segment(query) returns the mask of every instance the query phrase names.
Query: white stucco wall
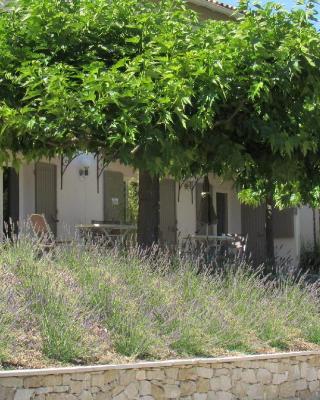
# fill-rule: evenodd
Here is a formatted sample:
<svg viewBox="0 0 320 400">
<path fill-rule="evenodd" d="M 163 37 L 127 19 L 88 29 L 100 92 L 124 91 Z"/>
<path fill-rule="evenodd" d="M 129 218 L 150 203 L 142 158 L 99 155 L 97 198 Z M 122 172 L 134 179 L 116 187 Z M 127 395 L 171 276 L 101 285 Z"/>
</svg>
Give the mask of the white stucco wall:
<svg viewBox="0 0 320 400">
<path fill-rule="evenodd" d="M 314 243 L 313 211 L 310 206 L 303 206 L 298 208 L 297 209 L 294 218 L 294 231 L 295 233 L 294 238 L 275 239 L 275 251 L 279 262 L 283 262 L 285 260 L 291 260 L 295 266 L 299 264 L 300 255 L 304 247 L 312 247 Z M 316 240 L 319 241 L 319 211 L 315 210 L 316 236 Z"/>
<path fill-rule="evenodd" d="M 58 228 L 59 237 L 74 236 L 74 225 L 82 223 L 90 223 L 92 219 L 103 220 L 103 179 L 100 177 L 100 191 L 97 193 L 96 162 L 92 155 L 89 176 L 80 178 L 79 171 L 81 166 L 80 159 L 76 158 L 68 167 L 63 178 L 63 189 L 60 188 L 60 159 L 50 161 L 57 165 L 57 207 L 59 223 Z M 295 237 L 287 239 L 275 239 L 276 256 L 280 259 L 291 259 L 296 265 L 299 259 L 301 246 L 313 243 L 313 217 L 311 208 L 307 206 L 298 209 L 294 219 L 294 225 Z M 178 194 L 178 182 L 176 188 L 176 200 L 178 238 L 182 238 L 195 233 L 196 227 L 196 200 L 195 189 L 192 196 L 191 191 L 183 186 Z M 228 233 L 241 233 L 241 206 L 232 182 L 223 182 L 211 174 L 210 181 L 213 187 L 213 196 L 214 204 L 216 208 L 216 192 L 228 193 Z M 35 187 L 34 164 L 24 164 L 20 170 L 20 219 L 24 220 L 35 211 Z M 108 169 L 122 172 L 126 181 L 133 177 L 137 177 L 137 172 L 130 167 L 122 165 L 118 162 L 109 164 Z M 316 211 L 316 229 L 319 233 L 319 213 Z M 0 218 L 2 219 L 3 208 L 1 194 L 0 201 Z M 1 193 L 3 181 L 1 171 L 0 188 Z"/>
<path fill-rule="evenodd" d="M 35 182 L 34 167 L 34 163 L 30 164 L 26 164 L 22 165 L 19 171 L 19 210 L 20 222 L 26 220 L 27 216 L 34 212 L 35 208 Z"/>
<path fill-rule="evenodd" d="M 196 202 L 195 189 L 193 192 L 193 197 L 190 189 L 186 189 L 183 184 L 179 193 L 178 183 L 176 184 L 177 192 L 176 196 L 177 202 L 176 213 L 177 211 L 177 225 L 178 239 L 184 238 L 190 234 L 194 234 L 196 229 Z"/>
<path fill-rule="evenodd" d="M 313 210 L 310 206 L 304 206 L 299 209 L 300 231 L 300 242 L 301 246 L 313 246 L 314 242 L 314 235 L 313 230 L 314 232 Z M 318 211 L 315 211 L 316 234 L 319 230 L 319 216 Z M 318 239 L 318 237 L 315 238 Z"/>
<path fill-rule="evenodd" d="M 228 204 L 228 233 L 234 233 L 241 234 L 241 205 L 237 197 L 237 194 L 232 181 L 227 181 L 223 182 L 217 177 L 211 174 L 209 176 L 210 182 L 213 187 L 213 199 L 215 208 L 216 210 L 216 193 L 218 192 L 227 194 Z"/>
<path fill-rule="evenodd" d="M 91 165 L 89 168 L 89 175 L 86 177 L 81 177 L 78 172 L 81 167 L 81 157 L 74 159 L 70 164 L 66 170 L 63 177 L 63 188 L 61 188 L 60 159 L 52 159 L 50 163 L 57 165 L 57 217 L 59 221 L 58 226 L 58 237 L 72 237 L 74 234 L 74 228 L 76 224 L 89 223 L 93 220 L 103 220 L 103 178 L 101 175 L 99 184 L 100 188 L 99 193 L 97 192 L 96 161 L 91 155 Z M 35 185 L 34 164 L 24 164 L 20 170 L 20 221 L 25 220 L 30 214 L 35 212 Z M 125 179 L 132 178 L 135 174 L 132 168 L 121 165 L 117 162 L 109 164 L 108 169 L 120 171 L 124 174 Z"/>
<path fill-rule="evenodd" d="M 183 238 L 190 234 L 194 234 L 196 229 L 196 189 L 193 190 L 193 197 L 190 189 L 186 189 L 183 184 L 180 190 L 180 195 L 178 198 L 178 183 L 177 185 L 177 209 L 177 221 L 178 237 Z M 216 208 L 216 192 L 227 193 L 228 205 L 228 232 L 241 234 L 241 205 L 237 197 L 237 195 L 232 182 L 223 182 L 218 178 L 211 174 L 209 177 L 209 181 L 213 188 L 213 199 L 215 210 Z"/>
</svg>

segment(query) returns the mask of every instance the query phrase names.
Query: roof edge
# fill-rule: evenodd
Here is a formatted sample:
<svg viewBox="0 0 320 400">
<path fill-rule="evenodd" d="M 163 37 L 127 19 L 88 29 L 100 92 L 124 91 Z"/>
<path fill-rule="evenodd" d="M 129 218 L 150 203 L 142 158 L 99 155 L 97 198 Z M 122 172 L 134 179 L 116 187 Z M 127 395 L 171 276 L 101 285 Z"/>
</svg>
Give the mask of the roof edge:
<svg viewBox="0 0 320 400">
<path fill-rule="evenodd" d="M 188 2 L 202 7 L 206 8 L 224 15 L 231 16 L 235 13 L 236 9 L 236 8 L 230 5 L 229 5 L 212 0 L 188 0 Z"/>
</svg>

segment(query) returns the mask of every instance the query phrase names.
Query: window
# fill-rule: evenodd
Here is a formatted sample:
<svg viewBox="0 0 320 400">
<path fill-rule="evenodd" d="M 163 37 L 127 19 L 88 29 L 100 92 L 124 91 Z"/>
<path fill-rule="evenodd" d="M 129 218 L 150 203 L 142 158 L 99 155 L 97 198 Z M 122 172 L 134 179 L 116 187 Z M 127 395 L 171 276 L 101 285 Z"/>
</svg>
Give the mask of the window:
<svg viewBox="0 0 320 400">
<path fill-rule="evenodd" d="M 293 238 L 294 236 L 294 217 L 295 209 L 293 208 L 289 208 L 282 210 L 274 209 L 273 216 L 273 220 L 274 238 Z"/>
<path fill-rule="evenodd" d="M 227 234 L 228 230 L 228 197 L 227 193 L 216 193 L 217 216 L 218 220 L 217 227 L 217 235 Z"/>
</svg>

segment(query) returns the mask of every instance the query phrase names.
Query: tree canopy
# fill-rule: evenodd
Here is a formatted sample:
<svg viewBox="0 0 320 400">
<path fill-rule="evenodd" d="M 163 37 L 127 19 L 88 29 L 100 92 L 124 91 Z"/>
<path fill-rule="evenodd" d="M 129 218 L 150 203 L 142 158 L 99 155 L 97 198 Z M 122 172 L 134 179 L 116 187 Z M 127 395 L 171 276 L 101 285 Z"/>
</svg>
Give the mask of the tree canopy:
<svg viewBox="0 0 320 400">
<path fill-rule="evenodd" d="M 315 15 L 312 1 L 289 11 L 272 2 L 250 8 L 242 1 L 236 18 L 226 21 L 199 21 L 196 15 L 180 1 L 166 0 L 154 2 L 131 0 L 120 1 L 110 0 L 16 0 L 0 17 L 0 145 L 2 161 L 19 153 L 28 158 L 51 156 L 61 153 L 70 154 L 78 150 L 98 151 L 139 168 L 144 168 L 156 174 L 171 174 L 177 177 L 213 172 L 234 179 L 240 189 L 241 200 L 253 203 L 263 200 L 271 187 L 277 205 L 306 202 L 320 203 L 320 176 L 319 172 L 320 126 L 320 58 L 319 33 L 311 22 Z"/>
<path fill-rule="evenodd" d="M 13 155 L 19 152 L 27 157 L 52 156 L 61 152 L 69 154 L 77 150 L 100 151 L 138 167 L 147 164 L 152 171 L 158 169 L 171 159 L 170 144 L 173 140 L 172 119 L 176 117 L 183 122 L 185 107 L 190 98 L 190 88 L 184 81 L 189 78 L 188 71 L 184 73 L 183 58 L 197 18 L 178 1 L 151 2 L 134 0 L 118 1 L 93 0 L 63 1 L 21 0 L 11 4 L 11 10 L 0 15 L 0 90 L 1 150 L 11 150 Z M 141 149 L 149 156 L 141 158 Z"/>
</svg>

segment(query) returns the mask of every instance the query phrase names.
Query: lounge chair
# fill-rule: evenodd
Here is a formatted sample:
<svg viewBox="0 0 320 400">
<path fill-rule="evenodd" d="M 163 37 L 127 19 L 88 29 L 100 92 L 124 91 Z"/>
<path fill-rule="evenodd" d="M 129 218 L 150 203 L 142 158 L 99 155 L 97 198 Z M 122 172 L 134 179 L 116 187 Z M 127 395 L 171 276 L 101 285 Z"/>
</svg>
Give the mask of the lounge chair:
<svg viewBox="0 0 320 400">
<path fill-rule="evenodd" d="M 56 240 L 54 235 L 49 225 L 46 220 L 45 216 L 42 214 L 31 214 L 29 219 L 30 219 L 31 226 L 34 234 L 38 239 L 38 245 L 44 250 L 42 251 L 47 251 L 53 248 L 59 244 L 67 244 L 72 242 L 70 240 L 64 241 Z"/>
</svg>

